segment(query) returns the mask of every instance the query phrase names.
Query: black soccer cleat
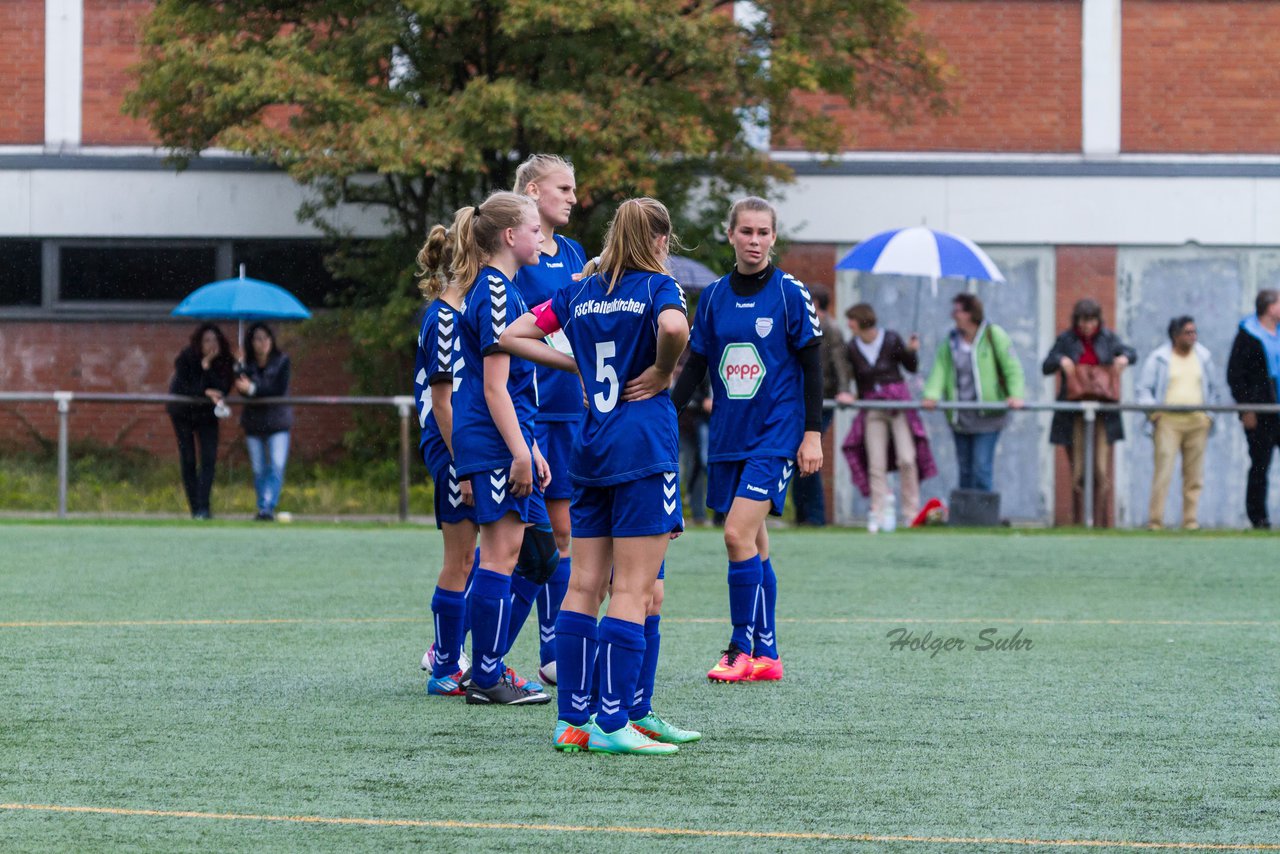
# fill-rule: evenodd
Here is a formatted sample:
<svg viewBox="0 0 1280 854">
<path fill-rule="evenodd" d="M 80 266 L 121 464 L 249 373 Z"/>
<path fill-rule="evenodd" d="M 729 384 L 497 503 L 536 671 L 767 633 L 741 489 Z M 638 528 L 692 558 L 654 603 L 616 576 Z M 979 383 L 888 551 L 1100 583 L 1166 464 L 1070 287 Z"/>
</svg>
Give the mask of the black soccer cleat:
<svg viewBox="0 0 1280 854">
<path fill-rule="evenodd" d="M 552 697 L 543 690 L 534 690 L 529 687 L 518 687 L 513 683 L 508 674 L 504 673 L 496 684 L 488 688 L 483 688 L 471 681 L 466 687 L 466 703 L 476 705 L 539 705 L 549 703 Z"/>
</svg>

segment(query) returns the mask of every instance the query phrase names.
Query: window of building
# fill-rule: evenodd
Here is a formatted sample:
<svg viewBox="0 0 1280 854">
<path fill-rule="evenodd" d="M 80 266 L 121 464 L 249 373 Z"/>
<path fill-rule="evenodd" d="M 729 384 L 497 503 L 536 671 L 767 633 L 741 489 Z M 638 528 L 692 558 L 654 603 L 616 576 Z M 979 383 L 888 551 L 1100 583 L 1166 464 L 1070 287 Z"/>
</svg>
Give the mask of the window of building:
<svg viewBox="0 0 1280 854">
<path fill-rule="evenodd" d="M 311 309 L 328 305 L 329 298 L 339 292 L 349 283 L 337 279 L 325 268 L 324 259 L 330 250 L 326 244 L 315 241 L 291 240 L 261 240 L 257 241 L 235 241 L 232 252 L 233 269 L 238 271 L 243 263 L 246 276 L 276 284 L 289 291 Z"/>
<path fill-rule="evenodd" d="M 0 306 L 11 307 L 39 307 L 42 302 L 42 257 L 41 242 L 37 240 L 20 240 L 0 239 Z"/>
<path fill-rule="evenodd" d="M 85 245 L 62 245 L 59 250 L 59 300 L 69 302 L 153 302 L 176 303 L 199 286 L 217 278 L 217 248 L 213 245 L 154 245 L 132 246 L 115 243 Z"/>
<path fill-rule="evenodd" d="M 0 315 L 29 317 L 36 313 L 54 318 L 108 314 L 112 317 L 165 318 L 182 299 L 201 286 L 217 280 L 234 277 L 242 263 L 247 276 L 282 286 L 314 311 L 334 304 L 334 298 L 354 286 L 352 282 L 332 276 L 323 262 L 332 249 L 326 241 L 289 239 L 238 240 L 228 239 L 131 240 L 123 239 L 0 239 Z"/>
</svg>

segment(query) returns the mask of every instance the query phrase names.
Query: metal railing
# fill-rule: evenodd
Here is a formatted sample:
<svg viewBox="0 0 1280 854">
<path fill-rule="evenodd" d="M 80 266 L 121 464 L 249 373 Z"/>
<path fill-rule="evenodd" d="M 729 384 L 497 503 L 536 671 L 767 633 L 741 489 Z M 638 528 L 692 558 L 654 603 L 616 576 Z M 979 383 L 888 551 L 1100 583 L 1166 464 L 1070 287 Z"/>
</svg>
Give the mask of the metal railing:
<svg viewBox="0 0 1280 854">
<path fill-rule="evenodd" d="M 69 458 L 69 420 L 73 402 L 119 404 L 207 403 L 209 399 L 161 394 L 134 394 L 60 391 L 44 392 L 14 392 L 0 391 L 0 403 L 53 403 L 57 405 L 58 419 L 57 474 L 58 486 L 58 518 L 66 518 Z M 304 396 L 273 398 L 244 398 L 228 395 L 227 403 L 239 405 L 340 406 L 396 406 L 400 422 L 399 485 L 398 519 L 403 522 L 408 520 L 411 443 L 410 418 L 414 411 L 413 396 L 398 395 L 387 397 L 361 396 Z"/>
<path fill-rule="evenodd" d="M 1084 526 L 1094 527 L 1095 506 L 1094 460 L 1099 414 L 1110 412 L 1214 412 L 1240 414 L 1248 412 L 1280 414 L 1280 404 L 1178 406 L 1157 404 L 1054 401 L 1028 402 L 1016 410 L 1003 402 L 977 402 L 939 401 L 933 409 L 941 412 L 967 410 L 1024 412 L 1065 411 L 1082 415 L 1085 427 L 1083 493 Z M 59 418 L 57 460 L 58 494 L 58 518 L 65 518 L 67 514 L 69 419 L 73 402 L 120 404 L 204 403 L 207 399 L 160 394 L 133 394 L 61 391 L 43 392 L 0 392 L 0 403 L 50 403 L 56 405 Z M 228 396 L 228 403 L 244 405 L 341 406 L 390 406 L 396 408 L 399 418 L 399 498 L 398 519 L 408 520 L 410 469 L 412 450 L 410 419 L 414 412 L 414 398 L 406 394 L 387 397 L 357 396 L 306 396 L 275 398 L 244 398 Z M 920 400 L 859 400 L 847 405 L 828 400 L 827 407 L 860 410 L 927 410 Z"/>
<path fill-rule="evenodd" d="M 1099 414 L 1110 412 L 1174 413 L 1179 412 L 1261 413 L 1280 414 L 1280 404 L 1251 404 L 1181 405 L 1097 402 L 1091 401 L 1063 401 L 1029 402 L 1015 409 L 1004 402 L 984 401 L 939 401 L 933 408 L 937 411 L 951 411 L 970 410 L 1012 412 L 1064 411 L 1082 415 L 1085 429 L 1083 469 L 1083 523 L 1087 529 L 1095 526 L 1095 506 L 1094 461 Z M 841 404 L 828 400 L 825 405 L 846 409 L 913 410 L 928 411 L 921 401 L 860 400 L 850 404 Z"/>
</svg>

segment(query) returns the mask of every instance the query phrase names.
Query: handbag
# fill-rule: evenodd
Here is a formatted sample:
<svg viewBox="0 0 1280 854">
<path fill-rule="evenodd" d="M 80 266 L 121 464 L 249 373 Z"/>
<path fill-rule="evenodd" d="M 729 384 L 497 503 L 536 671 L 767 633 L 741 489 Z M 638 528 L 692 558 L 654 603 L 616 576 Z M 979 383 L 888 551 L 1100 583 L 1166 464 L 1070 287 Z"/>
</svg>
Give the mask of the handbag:
<svg viewBox="0 0 1280 854">
<path fill-rule="evenodd" d="M 1120 374 L 1110 365 L 1085 365 L 1077 364 L 1073 370 L 1065 373 L 1066 389 L 1066 399 L 1072 401 L 1089 401 L 1118 402 L 1120 398 Z"/>
</svg>

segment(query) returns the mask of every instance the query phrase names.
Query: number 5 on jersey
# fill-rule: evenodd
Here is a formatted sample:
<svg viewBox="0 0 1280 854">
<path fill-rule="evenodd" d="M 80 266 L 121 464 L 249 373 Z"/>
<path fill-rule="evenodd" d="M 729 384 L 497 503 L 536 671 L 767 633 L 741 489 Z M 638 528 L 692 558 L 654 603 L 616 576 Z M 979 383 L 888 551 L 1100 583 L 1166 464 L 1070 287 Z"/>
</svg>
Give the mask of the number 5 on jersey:
<svg viewBox="0 0 1280 854">
<path fill-rule="evenodd" d="M 619 380 L 614 367 L 606 363 L 607 359 L 613 358 L 616 354 L 616 345 L 614 341 L 604 341 L 596 343 L 596 382 L 606 384 L 606 391 L 596 393 L 593 397 L 593 401 L 597 410 L 603 414 L 611 412 L 617 405 L 619 394 Z"/>
</svg>

